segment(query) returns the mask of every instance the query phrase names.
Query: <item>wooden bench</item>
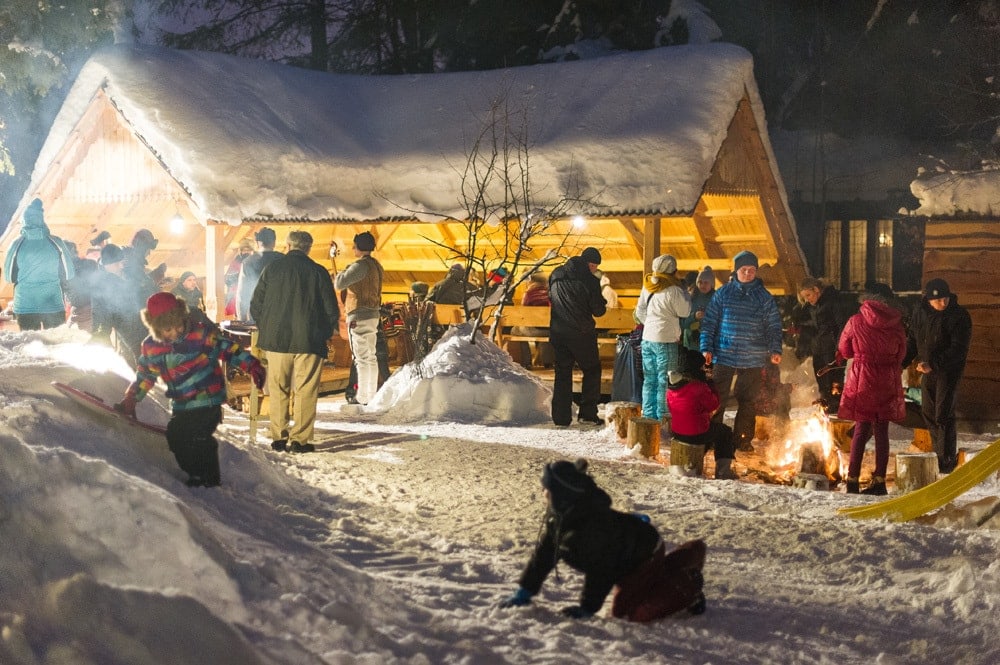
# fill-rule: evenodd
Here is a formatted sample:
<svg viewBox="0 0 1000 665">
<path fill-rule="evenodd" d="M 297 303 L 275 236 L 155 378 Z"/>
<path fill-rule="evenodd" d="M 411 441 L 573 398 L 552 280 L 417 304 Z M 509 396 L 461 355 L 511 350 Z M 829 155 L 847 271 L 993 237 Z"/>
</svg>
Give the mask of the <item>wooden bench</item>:
<svg viewBox="0 0 1000 665">
<path fill-rule="evenodd" d="M 548 344 L 548 330 L 550 319 L 550 308 L 542 306 L 529 306 L 507 305 L 503 308 L 498 330 L 497 345 L 508 350 L 518 363 L 521 354 L 510 348 L 508 344 L 521 342 L 529 344 L 531 357 L 538 358 L 537 350 L 538 344 Z M 631 308 L 609 309 L 605 315 L 595 320 L 598 336 L 597 340 L 602 357 L 614 356 L 618 334 L 629 333 L 636 327 Z M 454 325 L 465 321 L 465 310 L 459 305 L 439 305 L 435 306 L 435 321 L 442 325 Z M 496 307 L 489 307 L 482 320 L 482 330 L 485 335 L 493 324 Z M 541 333 L 536 335 L 514 334 L 511 330 L 516 327 L 537 329 Z"/>
</svg>

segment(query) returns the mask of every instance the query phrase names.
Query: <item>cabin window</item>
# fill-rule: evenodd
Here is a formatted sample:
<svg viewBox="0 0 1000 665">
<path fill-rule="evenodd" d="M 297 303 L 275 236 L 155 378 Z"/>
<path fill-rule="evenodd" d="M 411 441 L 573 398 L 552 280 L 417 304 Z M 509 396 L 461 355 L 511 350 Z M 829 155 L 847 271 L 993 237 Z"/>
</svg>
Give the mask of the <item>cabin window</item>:
<svg viewBox="0 0 1000 665">
<path fill-rule="evenodd" d="M 875 281 L 889 285 L 893 285 L 893 220 L 878 220 L 876 224 L 875 253 Z"/>
<path fill-rule="evenodd" d="M 864 220 L 851 220 L 848 224 L 848 250 L 847 265 L 848 289 L 855 291 L 862 290 L 867 280 L 867 236 L 868 222 Z"/>
</svg>

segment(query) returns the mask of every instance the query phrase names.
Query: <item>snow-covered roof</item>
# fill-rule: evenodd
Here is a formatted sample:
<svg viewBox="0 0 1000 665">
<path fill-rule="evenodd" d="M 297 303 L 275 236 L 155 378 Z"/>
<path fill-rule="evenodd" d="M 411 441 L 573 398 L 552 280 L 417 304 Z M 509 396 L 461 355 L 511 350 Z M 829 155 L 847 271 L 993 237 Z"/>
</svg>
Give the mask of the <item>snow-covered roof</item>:
<svg viewBox="0 0 1000 665">
<path fill-rule="evenodd" d="M 931 175 L 923 175 L 910 184 L 911 191 L 920 202 L 919 208 L 911 212 L 918 215 L 937 216 L 950 216 L 966 214 L 983 215 L 991 218 L 1000 216 L 1000 168 L 972 171 L 948 171 L 935 173 Z"/>
<path fill-rule="evenodd" d="M 482 131 L 492 103 L 506 91 L 509 109 L 527 112 L 533 201 L 542 208 L 561 199 L 570 181 L 584 185 L 581 195 L 607 206 L 606 211 L 688 212 L 694 209 L 741 96 L 748 93 L 766 148 L 770 151 L 750 54 L 738 46 L 716 43 L 617 54 L 588 60 L 482 72 L 366 77 L 324 73 L 220 54 L 123 45 L 96 53 L 83 68 L 56 120 L 34 168 L 36 180 L 46 172 L 100 87 L 169 171 L 186 188 L 204 218 L 237 224 L 248 218 L 361 220 L 412 216 L 408 211 L 423 210 L 465 218 L 459 203 L 460 177 L 472 141 Z"/>
</svg>

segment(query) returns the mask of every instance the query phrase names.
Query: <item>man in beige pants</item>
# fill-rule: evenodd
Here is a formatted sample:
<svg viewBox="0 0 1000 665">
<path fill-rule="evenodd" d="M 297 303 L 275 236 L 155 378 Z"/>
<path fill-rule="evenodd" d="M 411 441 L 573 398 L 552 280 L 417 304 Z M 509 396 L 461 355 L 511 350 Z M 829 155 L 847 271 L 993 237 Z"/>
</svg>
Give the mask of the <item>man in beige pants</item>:
<svg viewBox="0 0 1000 665">
<path fill-rule="evenodd" d="M 268 265 L 261 275 L 251 300 L 250 312 L 259 329 L 258 346 L 265 351 L 268 364 L 267 379 L 270 406 L 269 411 L 272 448 L 277 451 L 289 450 L 295 453 L 314 451 L 312 440 L 322 365 L 327 355 L 327 341 L 335 332 L 340 312 L 328 271 L 308 257 L 314 240 L 308 232 L 294 231 L 288 234 L 286 254 Z M 293 416 L 289 424 L 289 404 L 294 394 Z"/>
</svg>

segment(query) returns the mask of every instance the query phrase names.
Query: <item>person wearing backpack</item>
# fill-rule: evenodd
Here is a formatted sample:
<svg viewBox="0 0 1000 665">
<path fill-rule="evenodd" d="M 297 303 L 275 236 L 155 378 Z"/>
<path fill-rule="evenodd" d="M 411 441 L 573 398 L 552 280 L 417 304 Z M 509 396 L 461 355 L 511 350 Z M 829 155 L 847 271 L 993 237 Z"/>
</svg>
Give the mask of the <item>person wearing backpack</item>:
<svg viewBox="0 0 1000 665">
<path fill-rule="evenodd" d="M 4 262 L 3 275 L 15 287 L 12 309 L 21 330 L 36 330 L 53 328 L 66 323 L 66 309 L 64 297 L 64 285 L 75 276 L 75 257 L 61 238 L 51 235 L 45 221 L 42 201 L 36 197 L 24 212 L 20 237 L 12 243 Z"/>
</svg>

